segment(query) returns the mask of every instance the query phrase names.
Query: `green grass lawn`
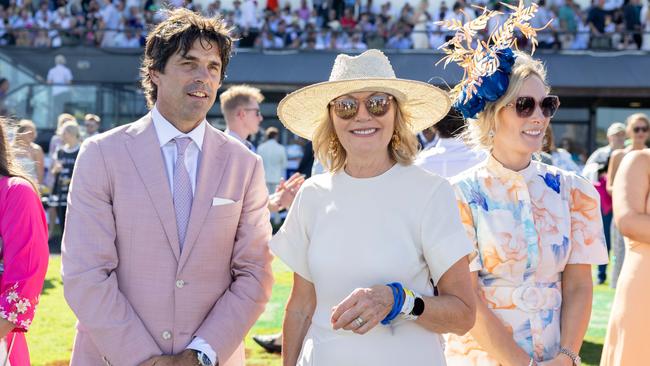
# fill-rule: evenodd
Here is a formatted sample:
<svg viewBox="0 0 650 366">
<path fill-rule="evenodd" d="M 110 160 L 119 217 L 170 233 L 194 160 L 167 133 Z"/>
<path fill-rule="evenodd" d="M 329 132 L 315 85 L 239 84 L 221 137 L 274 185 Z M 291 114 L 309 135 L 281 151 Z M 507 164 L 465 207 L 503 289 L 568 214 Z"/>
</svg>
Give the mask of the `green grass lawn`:
<svg viewBox="0 0 650 366">
<path fill-rule="evenodd" d="M 32 364 L 36 366 L 56 366 L 68 364 L 74 333 L 75 317 L 65 302 L 63 295 L 63 289 L 60 273 L 60 255 L 51 257 L 42 297 L 31 329 L 27 336 L 31 353 Z M 265 353 L 251 339 L 251 334 L 260 334 L 275 333 L 280 330 L 284 305 L 290 290 L 292 280 L 291 274 L 285 266 L 277 260 L 272 264 L 276 280 L 271 300 L 266 309 L 246 339 L 247 365 L 254 366 L 280 366 L 280 360 L 278 356 Z M 585 339 L 581 354 L 584 365 L 598 366 L 614 291 L 607 286 L 603 285 L 595 287 L 594 304 L 590 326 Z"/>
</svg>

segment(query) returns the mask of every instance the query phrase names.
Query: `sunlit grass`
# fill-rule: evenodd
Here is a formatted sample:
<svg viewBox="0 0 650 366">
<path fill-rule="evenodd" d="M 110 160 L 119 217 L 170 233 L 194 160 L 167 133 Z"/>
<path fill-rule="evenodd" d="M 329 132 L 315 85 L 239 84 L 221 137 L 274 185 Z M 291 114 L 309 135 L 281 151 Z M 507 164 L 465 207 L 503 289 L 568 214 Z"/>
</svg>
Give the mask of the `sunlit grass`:
<svg viewBox="0 0 650 366">
<path fill-rule="evenodd" d="M 63 289 L 60 273 L 60 256 L 51 256 L 51 258 L 43 293 L 32 328 L 28 334 L 29 347 L 31 352 L 32 364 L 38 366 L 68 365 L 75 329 L 75 317 L 67 305 L 63 297 Z M 250 339 L 253 334 L 270 334 L 280 331 L 284 306 L 288 297 L 292 282 L 292 275 L 288 268 L 277 259 L 273 264 L 274 275 L 276 279 L 271 300 L 246 339 L 247 366 L 280 366 L 280 360 L 279 356 L 266 353 Z M 581 354 L 584 365 L 596 366 L 599 362 L 601 351 L 614 292 L 606 285 L 594 286 L 594 303 L 590 325 Z"/>
</svg>

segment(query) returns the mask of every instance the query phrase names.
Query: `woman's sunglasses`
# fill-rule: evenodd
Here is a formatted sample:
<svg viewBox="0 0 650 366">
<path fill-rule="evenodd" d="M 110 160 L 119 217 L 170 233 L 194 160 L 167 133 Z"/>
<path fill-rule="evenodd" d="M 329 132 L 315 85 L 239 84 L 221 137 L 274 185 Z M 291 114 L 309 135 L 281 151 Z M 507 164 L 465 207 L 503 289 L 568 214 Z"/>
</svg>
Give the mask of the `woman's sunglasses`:
<svg viewBox="0 0 650 366">
<path fill-rule="evenodd" d="M 338 99 L 330 102 L 329 105 L 332 106 L 335 113 L 340 119 L 350 119 L 354 117 L 358 114 L 360 102 L 363 102 L 368 112 L 375 117 L 380 117 L 386 114 L 390 108 L 390 102 L 393 98 L 393 96 L 384 94 L 376 94 L 371 96 L 364 101 L 359 101 L 356 99 L 349 97 Z"/>
<path fill-rule="evenodd" d="M 538 103 L 533 97 L 527 96 L 518 97 L 514 102 L 507 104 L 509 106 L 514 105 L 518 117 L 523 118 L 528 118 L 533 114 Z M 549 95 L 538 102 L 544 116 L 544 117 L 549 118 L 553 117 L 560 105 L 559 96 Z"/>
<path fill-rule="evenodd" d="M 639 133 L 643 132 L 645 133 L 649 131 L 649 127 L 645 127 L 639 126 L 633 128 L 634 133 Z"/>
</svg>

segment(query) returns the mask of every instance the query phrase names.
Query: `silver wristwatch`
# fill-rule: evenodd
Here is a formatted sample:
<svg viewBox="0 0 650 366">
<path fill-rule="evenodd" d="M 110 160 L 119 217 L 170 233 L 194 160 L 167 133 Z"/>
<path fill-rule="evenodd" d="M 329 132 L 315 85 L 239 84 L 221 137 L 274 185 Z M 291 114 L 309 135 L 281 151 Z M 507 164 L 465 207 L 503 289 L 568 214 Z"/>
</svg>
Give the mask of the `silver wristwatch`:
<svg viewBox="0 0 650 366">
<path fill-rule="evenodd" d="M 196 352 L 198 360 L 200 366 L 214 366 L 212 363 L 212 362 L 208 356 L 203 352 L 196 350 Z"/>
<path fill-rule="evenodd" d="M 581 359 L 579 355 L 570 350 L 566 348 L 562 347 L 561 349 L 560 347 L 560 353 L 564 354 L 569 357 L 572 361 L 573 362 L 573 366 L 581 366 Z"/>
</svg>

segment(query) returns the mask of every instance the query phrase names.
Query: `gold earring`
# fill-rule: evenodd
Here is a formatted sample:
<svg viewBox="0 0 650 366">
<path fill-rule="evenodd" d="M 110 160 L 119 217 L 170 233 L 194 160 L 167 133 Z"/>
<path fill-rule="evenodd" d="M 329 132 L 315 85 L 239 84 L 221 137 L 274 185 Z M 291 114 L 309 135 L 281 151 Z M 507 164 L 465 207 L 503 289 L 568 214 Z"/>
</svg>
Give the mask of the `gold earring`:
<svg viewBox="0 0 650 366">
<path fill-rule="evenodd" d="M 329 142 L 328 151 L 329 154 L 333 159 L 337 157 L 338 155 L 338 151 L 339 147 L 338 145 L 338 141 L 336 137 L 332 137 Z"/>
<path fill-rule="evenodd" d="M 393 149 L 397 151 L 401 150 L 401 140 L 399 136 L 395 131 L 391 139 L 391 145 Z"/>
</svg>

